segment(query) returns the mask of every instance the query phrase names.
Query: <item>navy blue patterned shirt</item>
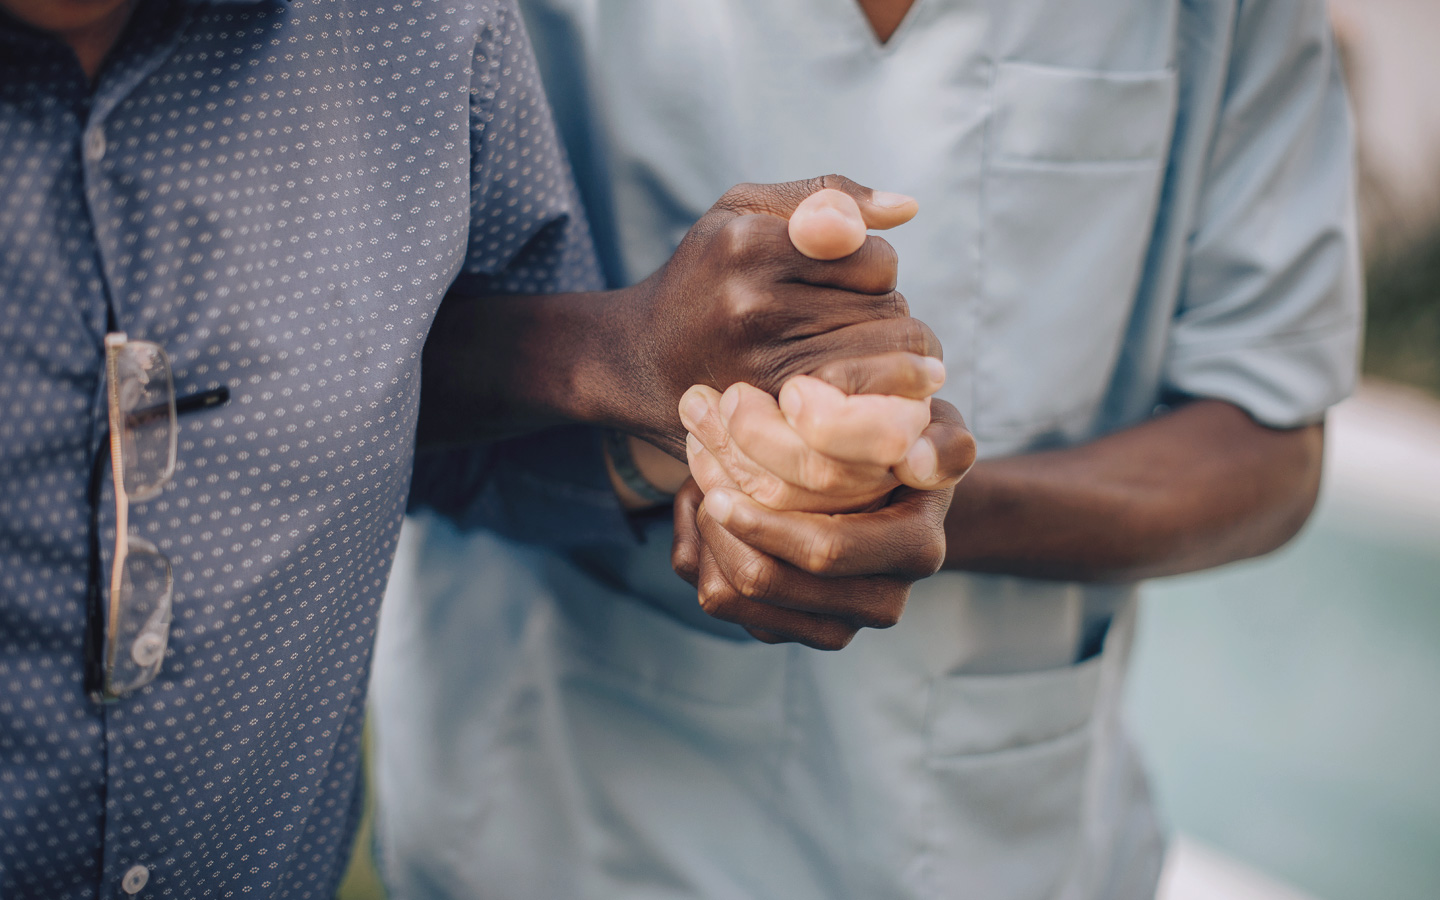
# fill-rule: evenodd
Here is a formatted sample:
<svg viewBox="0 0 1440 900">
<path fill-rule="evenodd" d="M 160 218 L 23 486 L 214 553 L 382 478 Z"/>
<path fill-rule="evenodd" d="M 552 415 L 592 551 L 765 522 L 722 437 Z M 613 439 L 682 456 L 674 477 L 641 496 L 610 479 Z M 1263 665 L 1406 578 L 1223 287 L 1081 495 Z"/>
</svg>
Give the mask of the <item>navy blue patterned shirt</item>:
<svg viewBox="0 0 1440 900">
<path fill-rule="evenodd" d="M 64 45 L 0 15 L 0 898 L 332 897 L 355 820 L 357 745 L 375 618 L 411 481 L 422 344 L 440 301 L 458 277 L 473 294 L 587 289 L 597 282 L 592 250 L 521 27 L 509 0 L 185 3 L 146 0 L 92 86 Z M 170 556 L 175 576 L 174 623 L 158 679 L 115 704 L 95 705 L 82 689 L 90 507 L 86 485 L 105 425 L 102 336 L 111 329 L 162 345 L 173 359 L 177 393 L 228 385 L 229 403 L 182 417 L 175 478 L 158 498 L 131 506 L 130 529 Z M 115 512 L 107 471 L 98 509 L 107 586 Z"/>
</svg>

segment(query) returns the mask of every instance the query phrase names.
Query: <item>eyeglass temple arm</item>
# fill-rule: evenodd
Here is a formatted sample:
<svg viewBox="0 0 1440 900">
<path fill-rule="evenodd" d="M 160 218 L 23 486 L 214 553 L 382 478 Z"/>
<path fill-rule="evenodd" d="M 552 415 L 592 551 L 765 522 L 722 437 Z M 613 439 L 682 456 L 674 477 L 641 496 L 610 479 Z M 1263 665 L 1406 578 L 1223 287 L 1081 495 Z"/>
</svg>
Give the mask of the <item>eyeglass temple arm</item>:
<svg viewBox="0 0 1440 900">
<path fill-rule="evenodd" d="M 87 616 L 85 642 L 86 654 L 85 690 L 92 695 L 100 690 L 103 679 L 104 633 L 100 576 L 102 559 L 99 529 L 99 513 L 101 489 L 109 450 L 108 427 L 100 435 L 100 448 L 95 457 L 87 491 L 90 509 L 90 540 L 87 587 Z M 210 408 L 227 402 L 230 395 L 228 386 L 223 385 L 206 390 L 176 397 L 175 406 L 177 415 Z"/>
<path fill-rule="evenodd" d="M 227 402 L 230 396 L 228 386 L 222 385 L 205 391 L 187 394 L 176 398 L 175 402 L 177 415 L 210 408 Z"/>
</svg>

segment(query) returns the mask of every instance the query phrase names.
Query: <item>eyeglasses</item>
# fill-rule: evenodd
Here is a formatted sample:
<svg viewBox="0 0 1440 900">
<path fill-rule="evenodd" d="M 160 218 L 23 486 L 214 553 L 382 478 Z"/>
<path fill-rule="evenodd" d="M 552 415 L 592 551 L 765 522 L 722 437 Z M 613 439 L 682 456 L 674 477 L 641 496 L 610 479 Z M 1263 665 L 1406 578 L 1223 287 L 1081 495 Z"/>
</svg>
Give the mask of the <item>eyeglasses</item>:
<svg viewBox="0 0 1440 900">
<path fill-rule="evenodd" d="M 130 341 L 124 333 L 108 333 L 104 339 L 109 432 L 92 470 L 90 488 L 91 516 L 87 690 L 96 702 L 112 702 L 154 680 L 160 669 L 170 634 L 173 578 L 170 560 L 150 542 L 129 532 L 129 505 L 158 497 L 175 472 L 179 413 L 216 405 L 229 398 L 225 387 L 176 398 L 169 358 L 161 347 L 147 341 Z M 116 510 L 116 537 L 107 605 L 102 603 L 99 516 L 100 489 L 107 450 L 113 479 Z"/>
</svg>

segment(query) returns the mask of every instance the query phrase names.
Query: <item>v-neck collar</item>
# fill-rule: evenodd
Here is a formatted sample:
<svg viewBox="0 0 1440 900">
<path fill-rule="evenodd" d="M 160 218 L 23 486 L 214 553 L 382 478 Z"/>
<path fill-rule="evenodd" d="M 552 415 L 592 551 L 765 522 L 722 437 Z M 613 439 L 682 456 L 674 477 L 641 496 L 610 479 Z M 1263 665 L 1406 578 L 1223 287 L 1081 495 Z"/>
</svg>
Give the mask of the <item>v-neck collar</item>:
<svg viewBox="0 0 1440 900">
<path fill-rule="evenodd" d="M 861 30 L 868 46 L 873 51 L 879 54 L 888 54 L 894 52 L 894 48 L 903 41 L 907 33 L 913 29 L 913 23 L 922 7 L 927 4 L 929 0 L 913 0 L 895 29 L 888 38 L 882 41 L 876 31 L 873 24 L 858 0 L 842 0 L 851 10 L 850 18 Z"/>
</svg>

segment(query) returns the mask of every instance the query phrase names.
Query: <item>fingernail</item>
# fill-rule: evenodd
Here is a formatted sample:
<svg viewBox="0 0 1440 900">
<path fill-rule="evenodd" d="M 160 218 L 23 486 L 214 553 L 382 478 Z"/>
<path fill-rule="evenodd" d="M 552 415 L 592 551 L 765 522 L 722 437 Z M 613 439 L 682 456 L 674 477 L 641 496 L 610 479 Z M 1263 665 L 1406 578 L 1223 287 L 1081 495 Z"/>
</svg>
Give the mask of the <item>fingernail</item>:
<svg viewBox="0 0 1440 900">
<path fill-rule="evenodd" d="M 947 373 L 943 362 L 933 357 L 925 357 L 923 363 L 930 381 L 937 386 L 941 385 L 945 382 Z"/>
<path fill-rule="evenodd" d="M 924 482 L 928 482 L 934 479 L 938 468 L 938 459 L 937 452 L 932 442 L 928 438 L 920 437 L 906 454 L 906 460 L 915 477 Z"/>
<path fill-rule="evenodd" d="M 709 410 L 708 404 L 700 392 L 692 388 L 682 398 L 680 405 L 680 412 L 682 419 L 688 428 L 701 422 Z"/>
<path fill-rule="evenodd" d="M 721 396 L 720 409 L 722 420 L 727 423 L 737 408 L 740 401 L 740 391 L 738 386 L 733 385 Z"/>
<path fill-rule="evenodd" d="M 871 201 L 874 205 L 886 208 L 895 208 L 918 202 L 914 198 L 907 195 L 892 192 L 880 191 L 874 191 L 871 196 Z"/>
<path fill-rule="evenodd" d="M 704 503 L 709 515 L 722 525 L 727 524 L 734 509 L 734 500 L 726 490 L 715 490 L 706 496 Z"/>
<path fill-rule="evenodd" d="M 793 380 L 783 385 L 779 398 L 779 407 L 791 425 L 797 421 L 803 408 L 803 393 Z"/>
</svg>

